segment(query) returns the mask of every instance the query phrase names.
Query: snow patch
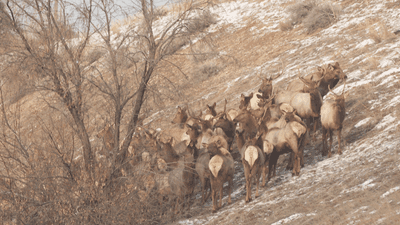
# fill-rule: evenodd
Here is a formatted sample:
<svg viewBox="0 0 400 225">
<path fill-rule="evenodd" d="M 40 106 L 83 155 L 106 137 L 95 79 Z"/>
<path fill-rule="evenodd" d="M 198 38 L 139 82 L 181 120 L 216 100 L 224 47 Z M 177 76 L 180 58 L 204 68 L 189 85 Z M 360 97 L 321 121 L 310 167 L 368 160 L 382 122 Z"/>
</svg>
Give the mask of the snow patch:
<svg viewBox="0 0 400 225">
<path fill-rule="evenodd" d="M 357 128 L 361 126 L 362 126 L 371 120 L 371 118 L 369 117 L 367 118 L 366 118 L 360 121 L 356 124 L 353 126 Z"/>
<path fill-rule="evenodd" d="M 395 192 L 396 191 L 400 190 L 400 186 L 395 186 L 397 187 L 392 188 L 388 191 L 381 195 L 380 198 L 384 198 L 389 195 Z"/>
</svg>

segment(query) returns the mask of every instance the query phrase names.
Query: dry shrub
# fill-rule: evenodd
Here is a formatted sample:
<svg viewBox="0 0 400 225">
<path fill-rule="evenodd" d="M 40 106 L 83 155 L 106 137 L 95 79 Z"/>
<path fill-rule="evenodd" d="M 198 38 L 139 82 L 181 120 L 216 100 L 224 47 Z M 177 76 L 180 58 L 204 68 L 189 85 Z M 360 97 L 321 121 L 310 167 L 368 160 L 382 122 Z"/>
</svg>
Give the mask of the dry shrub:
<svg viewBox="0 0 400 225">
<path fill-rule="evenodd" d="M 287 31 L 293 29 L 293 26 L 290 20 L 288 19 L 286 19 L 286 20 L 282 22 L 281 20 L 279 23 L 279 27 L 281 31 Z"/>
<path fill-rule="evenodd" d="M 191 60 L 192 58 L 194 64 L 198 64 L 214 58 L 220 54 L 216 51 L 215 51 L 214 47 L 211 43 L 206 40 L 202 40 L 198 42 L 195 45 L 191 46 L 190 50 L 192 55 L 191 56 Z"/>
<path fill-rule="evenodd" d="M 209 10 L 203 10 L 195 17 L 190 19 L 186 22 L 185 26 L 189 35 L 192 34 L 197 33 L 202 31 L 208 27 L 212 24 L 214 24 L 217 22 L 216 18 L 214 14 L 211 14 Z M 180 36 L 176 36 L 168 42 L 165 46 L 166 50 L 167 48 L 166 54 L 173 54 L 184 46 L 190 43 L 190 39 L 186 35 L 182 35 Z"/>
<path fill-rule="evenodd" d="M 202 81 L 209 78 L 214 76 L 226 67 L 224 65 L 220 63 L 216 63 L 215 60 L 208 60 L 199 66 L 195 68 L 194 67 L 193 75 L 196 81 Z"/>
<path fill-rule="evenodd" d="M 167 43 L 166 43 L 165 47 L 166 49 L 165 54 L 168 55 L 173 54 L 184 46 L 188 44 L 189 44 L 190 40 L 187 36 L 175 36 Z"/>
<path fill-rule="evenodd" d="M 309 1 L 306 1 L 297 3 L 293 5 L 289 6 L 287 10 L 290 14 L 289 20 L 292 26 L 303 23 L 302 22 L 304 18 L 305 19 L 312 10 L 313 8 L 317 6 L 317 2 L 313 0 Z"/>
<path fill-rule="evenodd" d="M 304 26 L 307 30 L 308 33 L 312 33 L 318 29 L 327 27 L 331 24 L 337 21 L 342 10 L 340 6 L 331 4 L 332 3 L 324 3 L 322 4 L 317 6 L 312 9 L 312 10 L 303 21 Z"/>
<path fill-rule="evenodd" d="M 368 30 L 369 37 L 375 41 L 375 43 L 379 43 L 383 41 L 384 40 L 390 39 L 395 37 L 395 34 L 391 33 L 385 23 L 380 20 L 377 23 L 377 28 L 375 28 L 374 24 L 371 22 L 367 22 L 369 23 Z"/>
<path fill-rule="evenodd" d="M 195 33 L 202 31 L 206 28 L 213 24 L 215 24 L 217 21 L 216 16 L 213 14 L 208 10 L 204 10 L 200 12 L 199 13 L 196 17 L 190 19 L 187 23 L 187 28 L 188 32 L 192 34 Z"/>
</svg>

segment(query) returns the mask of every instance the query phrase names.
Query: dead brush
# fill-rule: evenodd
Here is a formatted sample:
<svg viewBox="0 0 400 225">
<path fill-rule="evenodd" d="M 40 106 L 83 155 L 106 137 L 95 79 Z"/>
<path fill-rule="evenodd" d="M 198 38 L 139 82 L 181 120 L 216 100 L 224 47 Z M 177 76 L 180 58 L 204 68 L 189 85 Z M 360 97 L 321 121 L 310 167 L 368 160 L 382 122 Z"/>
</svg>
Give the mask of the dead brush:
<svg viewBox="0 0 400 225">
<path fill-rule="evenodd" d="M 368 33 L 369 37 L 375 41 L 375 43 L 379 43 L 385 40 L 395 38 L 395 37 L 394 33 L 390 32 L 389 29 L 384 22 L 381 21 L 383 20 L 379 20 L 376 25 L 370 21 L 367 23 L 368 27 Z"/>
<path fill-rule="evenodd" d="M 328 3 L 324 3 L 322 4 L 317 6 L 312 9 L 312 10 L 303 21 L 304 26 L 309 34 L 310 34 L 321 28 L 325 28 L 327 27 L 338 20 L 342 10 L 343 9 L 339 6 L 334 4 Z"/>
<path fill-rule="evenodd" d="M 314 0 L 310 0 L 312 1 L 305 1 L 294 4 L 288 7 L 287 10 L 290 14 L 288 21 L 290 21 L 291 26 L 298 25 L 296 24 L 301 24 L 302 22 L 308 15 L 312 10 L 313 8 L 317 6 L 317 2 Z"/>
</svg>

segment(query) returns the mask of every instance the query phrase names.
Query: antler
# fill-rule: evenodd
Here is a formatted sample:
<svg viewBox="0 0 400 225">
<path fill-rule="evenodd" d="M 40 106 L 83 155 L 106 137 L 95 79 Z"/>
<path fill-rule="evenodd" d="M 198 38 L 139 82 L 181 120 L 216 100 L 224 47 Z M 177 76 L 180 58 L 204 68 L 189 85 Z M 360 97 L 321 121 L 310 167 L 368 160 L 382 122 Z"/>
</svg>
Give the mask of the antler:
<svg viewBox="0 0 400 225">
<path fill-rule="evenodd" d="M 336 96 L 340 96 L 338 95 L 331 90 L 330 85 L 329 83 L 328 88 L 330 92 L 331 92 Z"/>
<path fill-rule="evenodd" d="M 345 88 L 346 84 L 346 80 L 344 80 L 344 86 L 342 92 L 341 96 L 342 95 L 344 95 Z"/>
<path fill-rule="evenodd" d="M 281 58 L 282 68 L 281 74 L 280 72 L 277 76 L 276 76 L 272 78 L 269 79 L 273 80 L 276 79 L 281 76 L 284 72 L 284 64 Z"/>
<path fill-rule="evenodd" d="M 225 98 L 224 112 L 225 113 L 226 113 L 227 99 Z"/>
</svg>

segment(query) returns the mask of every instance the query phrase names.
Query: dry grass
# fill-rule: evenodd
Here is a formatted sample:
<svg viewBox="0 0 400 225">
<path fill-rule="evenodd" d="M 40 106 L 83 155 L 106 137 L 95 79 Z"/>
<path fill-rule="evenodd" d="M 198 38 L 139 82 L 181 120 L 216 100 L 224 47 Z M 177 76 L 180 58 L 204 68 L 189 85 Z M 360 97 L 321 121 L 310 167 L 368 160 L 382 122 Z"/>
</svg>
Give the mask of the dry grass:
<svg viewBox="0 0 400 225">
<path fill-rule="evenodd" d="M 327 3 L 320 3 L 314 0 L 309 1 L 305 1 L 301 2 L 288 6 L 287 10 L 291 16 L 285 20 L 280 22 L 279 26 L 282 31 L 287 31 L 292 29 L 294 25 L 302 24 L 309 34 L 312 33 L 321 28 L 325 28 L 333 23 L 338 20 L 341 12 L 341 7 L 335 4 Z"/>
<path fill-rule="evenodd" d="M 386 24 L 380 19 L 376 19 L 378 20 L 371 20 L 367 22 L 368 26 L 368 33 L 369 37 L 375 41 L 375 43 L 379 43 L 385 40 L 391 39 L 396 37 L 394 33 L 390 31 Z"/>
</svg>

